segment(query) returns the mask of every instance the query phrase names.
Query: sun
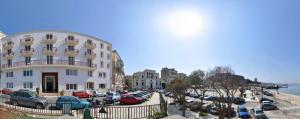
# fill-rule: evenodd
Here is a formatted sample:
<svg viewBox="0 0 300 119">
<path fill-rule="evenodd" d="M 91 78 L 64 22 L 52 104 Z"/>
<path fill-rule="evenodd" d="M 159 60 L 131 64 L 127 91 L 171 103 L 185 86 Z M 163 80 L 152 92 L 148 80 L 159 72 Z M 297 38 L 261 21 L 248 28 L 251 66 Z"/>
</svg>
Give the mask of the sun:
<svg viewBox="0 0 300 119">
<path fill-rule="evenodd" d="M 175 35 L 179 37 L 192 37 L 196 35 L 202 30 L 203 26 L 203 24 L 202 19 L 198 13 L 194 11 L 184 10 L 180 10 L 178 11 L 174 11 L 166 15 L 165 19 L 163 24 L 164 24 L 168 31 Z"/>
</svg>

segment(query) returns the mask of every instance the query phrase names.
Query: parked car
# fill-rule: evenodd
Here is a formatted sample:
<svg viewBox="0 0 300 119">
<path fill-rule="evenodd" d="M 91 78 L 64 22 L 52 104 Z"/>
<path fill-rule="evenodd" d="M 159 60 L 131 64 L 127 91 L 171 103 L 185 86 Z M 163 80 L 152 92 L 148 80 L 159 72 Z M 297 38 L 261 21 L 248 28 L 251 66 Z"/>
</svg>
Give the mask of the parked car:
<svg viewBox="0 0 300 119">
<path fill-rule="evenodd" d="M 148 100 L 147 96 L 144 95 L 140 93 L 134 92 L 132 93 L 128 93 L 130 94 L 134 96 L 134 97 L 141 98 L 143 102 Z"/>
<path fill-rule="evenodd" d="M 251 116 L 248 111 L 246 107 L 243 105 L 239 105 L 237 109 L 238 116 L 241 118 L 250 118 Z"/>
<path fill-rule="evenodd" d="M 262 94 L 269 96 L 273 96 L 273 94 L 269 92 L 266 91 Z"/>
<path fill-rule="evenodd" d="M 120 93 L 116 92 L 107 92 L 106 96 L 109 100 L 110 97 L 114 102 L 120 101 L 121 97 Z"/>
<path fill-rule="evenodd" d="M 38 96 L 34 93 L 30 91 L 22 90 L 18 90 L 20 91 L 16 91 L 11 94 L 10 102 L 14 105 L 16 106 L 20 105 L 25 106 L 34 107 L 38 109 L 40 109 L 44 108 L 48 105 L 48 101 L 43 97 L 40 97 Z"/>
<path fill-rule="evenodd" d="M 138 97 L 134 97 L 133 95 L 128 94 L 124 94 L 121 96 L 120 103 L 123 104 L 138 104 L 143 102 L 143 99 Z"/>
<path fill-rule="evenodd" d="M 234 100 L 234 103 L 237 104 L 244 104 L 245 103 L 245 99 L 244 99 L 240 97 L 236 97 Z"/>
<path fill-rule="evenodd" d="M 93 96 L 96 97 L 105 97 L 106 95 L 106 93 L 95 90 L 93 90 L 92 93 Z"/>
<path fill-rule="evenodd" d="M 4 88 L 3 90 L 2 88 L 2 92 L 1 90 L 2 94 L 4 94 L 9 95 L 13 93 L 14 91 L 10 89 L 6 88 Z"/>
<path fill-rule="evenodd" d="M 189 95 L 190 97 L 199 98 L 200 96 L 195 93 L 190 93 Z"/>
<path fill-rule="evenodd" d="M 251 109 L 250 112 L 256 119 L 261 119 L 266 117 L 266 116 L 261 108 L 253 108 L 255 109 Z"/>
<path fill-rule="evenodd" d="M 261 104 L 261 108 L 264 110 L 276 110 L 277 108 L 277 106 L 272 103 L 264 103 L 266 104 Z"/>
<path fill-rule="evenodd" d="M 75 91 L 77 92 L 73 92 L 72 95 L 73 96 L 80 98 L 88 98 L 92 97 L 92 95 L 85 91 Z"/>
<path fill-rule="evenodd" d="M 274 101 L 268 98 L 261 98 L 260 101 L 261 104 L 263 101 L 269 101 L 273 103 L 274 103 Z"/>
<path fill-rule="evenodd" d="M 204 96 L 204 100 L 206 100 L 210 101 L 215 99 L 215 97 L 213 96 Z"/>
<path fill-rule="evenodd" d="M 72 96 L 63 96 L 59 97 L 56 101 L 56 107 L 60 109 L 62 109 L 64 104 L 71 104 L 71 109 L 82 109 L 86 107 L 91 107 L 91 103 L 85 100 L 81 100 L 76 97 Z"/>
</svg>

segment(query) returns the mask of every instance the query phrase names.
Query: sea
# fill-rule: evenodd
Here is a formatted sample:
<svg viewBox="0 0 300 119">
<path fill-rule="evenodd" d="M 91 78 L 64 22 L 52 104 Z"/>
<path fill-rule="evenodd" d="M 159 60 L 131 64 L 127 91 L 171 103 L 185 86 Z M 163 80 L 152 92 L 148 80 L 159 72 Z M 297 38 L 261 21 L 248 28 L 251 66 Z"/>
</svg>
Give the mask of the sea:
<svg viewBox="0 0 300 119">
<path fill-rule="evenodd" d="M 288 88 L 281 88 L 280 87 L 279 92 L 281 92 L 289 94 L 296 95 L 300 96 L 300 84 L 290 84 L 289 83 Z"/>
</svg>

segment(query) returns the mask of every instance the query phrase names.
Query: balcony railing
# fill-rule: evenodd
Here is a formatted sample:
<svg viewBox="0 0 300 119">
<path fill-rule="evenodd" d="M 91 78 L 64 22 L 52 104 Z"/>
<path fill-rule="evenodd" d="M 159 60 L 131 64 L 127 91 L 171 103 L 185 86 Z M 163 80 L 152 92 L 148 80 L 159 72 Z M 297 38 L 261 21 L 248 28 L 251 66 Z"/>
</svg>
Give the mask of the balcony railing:
<svg viewBox="0 0 300 119">
<path fill-rule="evenodd" d="M 85 43 L 85 47 L 88 49 L 95 49 L 96 48 L 96 44 L 95 43 L 86 41 Z"/>
<path fill-rule="evenodd" d="M 48 47 L 43 47 L 43 54 L 48 55 L 52 55 L 56 54 L 57 50 L 57 48 L 56 47 L 52 47 L 51 49 L 46 48 Z"/>
<path fill-rule="evenodd" d="M 42 42 L 45 44 L 55 44 L 57 40 L 57 37 L 53 36 L 52 37 L 51 39 L 50 39 L 45 36 L 42 38 Z"/>
<path fill-rule="evenodd" d="M 2 54 L 3 58 L 8 59 L 12 59 L 14 56 L 14 52 L 10 52 L 12 53 L 6 53 Z"/>
<path fill-rule="evenodd" d="M 14 44 L 13 42 L 7 42 L 2 45 L 3 49 L 12 49 Z"/>
<path fill-rule="evenodd" d="M 68 36 L 65 40 L 65 44 L 68 45 L 74 46 L 78 44 L 79 42 L 79 40 L 74 38 L 75 39 L 69 39 Z"/>
<path fill-rule="evenodd" d="M 65 54 L 69 56 L 75 56 L 79 54 L 79 50 L 77 49 L 70 49 L 66 48 L 65 50 Z"/>
<path fill-rule="evenodd" d="M 26 50 L 27 49 L 22 49 L 20 50 L 20 54 L 24 56 L 32 56 L 34 53 L 34 49 L 30 48 L 32 49 Z"/>
<path fill-rule="evenodd" d="M 20 40 L 20 43 L 23 45 L 32 45 L 34 40 L 32 37 L 28 37 L 30 38 L 24 38 Z"/>
<path fill-rule="evenodd" d="M 58 66 L 75 67 L 80 67 L 87 68 L 93 70 L 94 70 L 98 67 L 97 66 L 96 64 L 92 64 L 90 65 L 86 62 L 75 61 L 73 65 L 70 65 L 68 60 L 53 60 L 52 64 L 50 64 L 46 61 L 48 60 L 31 60 L 31 63 L 27 64 L 26 65 L 25 61 L 19 62 L 15 62 L 10 66 L 7 64 L 3 64 L 2 67 L 3 69 L 10 68 L 14 68 L 30 66 Z"/>
<path fill-rule="evenodd" d="M 87 52 L 85 52 L 85 54 L 86 58 L 91 59 L 97 58 L 96 57 L 96 53 L 92 52 L 91 53 Z"/>
</svg>

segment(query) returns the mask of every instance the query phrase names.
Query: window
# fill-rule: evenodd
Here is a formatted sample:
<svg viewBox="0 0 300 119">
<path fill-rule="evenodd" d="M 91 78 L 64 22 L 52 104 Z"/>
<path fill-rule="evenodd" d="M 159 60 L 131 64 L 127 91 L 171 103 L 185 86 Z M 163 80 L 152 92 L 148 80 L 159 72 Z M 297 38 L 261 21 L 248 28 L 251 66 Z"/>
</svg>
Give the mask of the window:
<svg viewBox="0 0 300 119">
<path fill-rule="evenodd" d="M 100 55 L 100 57 L 103 58 L 103 52 L 101 50 Z"/>
<path fill-rule="evenodd" d="M 110 68 L 110 64 L 108 62 L 107 66 L 108 70 Z"/>
<path fill-rule="evenodd" d="M 53 34 L 46 34 L 46 39 L 52 39 L 53 38 Z"/>
<path fill-rule="evenodd" d="M 53 49 L 53 45 L 51 44 L 47 44 L 46 46 L 47 50 L 52 50 Z"/>
<path fill-rule="evenodd" d="M 107 46 L 107 51 L 110 51 L 110 46 Z"/>
<path fill-rule="evenodd" d="M 100 67 L 103 68 L 103 61 L 100 61 Z"/>
<path fill-rule="evenodd" d="M 99 72 L 99 77 L 103 78 L 102 77 L 102 72 Z"/>
<path fill-rule="evenodd" d="M 53 64 L 53 56 L 47 56 L 47 64 Z"/>
<path fill-rule="evenodd" d="M 91 77 L 93 76 L 93 72 L 92 71 L 88 71 L 88 76 Z"/>
<path fill-rule="evenodd" d="M 106 72 L 103 72 L 103 78 L 106 78 Z"/>
<path fill-rule="evenodd" d="M 87 59 L 87 63 L 88 67 L 92 67 L 92 60 L 91 59 Z"/>
<path fill-rule="evenodd" d="M 13 83 L 12 82 L 8 82 L 7 84 L 6 82 L 6 88 L 13 88 Z"/>
<path fill-rule="evenodd" d="M 68 40 L 74 40 L 74 36 L 70 35 L 68 36 Z"/>
<path fill-rule="evenodd" d="M 106 85 L 104 84 L 99 84 L 99 88 L 103 88 L 102 89 L 106 87 Z"/>
<path fill-rule="evenodd" d="M 107 54 L 107 59 L 110 59 L 110 54 Z"/>
<path fill-rule="evenodd" d="M 74 46 L 68 46 L 68 50 L 70 51 L 74 51 L 75 50 Z"/>
<path fill-rule="evenodd" d="M 6 72 L 6 77 L 13 77 L 13 72 Z"/>
<path fill-rule="evenodd" d="M 10 54 L 12 54 L 12 50 L 10 49 L 8 49 L 7 52 L 8 56 Z"/>
<path fill-rule="evenodd" d="M 66 75 L 69 76 L 77 76 L 77 70 L 75 69 L 67 69 L 66 71 Z"/>
<path fill-rule="evenodd" d="M 31 57 L 25 57 L 25 65 L 30 65 L 31 63 Z"/>
<path fill-rule="evenodd" d="M 94 88 L 94 83 L 92 82 L 87 82 L 86 84 L 86 88 L 89 90 L 93 90 Z"/>
<path fill-rule="evenodd" d="M 33 75 L 33 71 L 31 70 L 24 70 L 23 72 L 23 76 L 32 76 Z"/>
<path fill-rule="evenodd" d="M 144 86 L 144 80 L 142 80 L 142 86 Z"/>
<path fill-rule="evenodd" d="M 103 43 L 100 44 L 101 49 L 103 49 Z"/>
<path fill-rule="evenodd" d="M 136 82 L 136 86 L 138 86 L 138 82 Z"/>
<path fill-rule="evenodd" d="M 30 51 L 31 50 L 31 46 L 29 45 L 27 46 L 25 46 L 25 51 Z"/>
<path fill-rule="evenodd" d="M 75 63 L 75 58 L 73 57 L 68 57 L 68 61 L 69 65 L 74 65 Z"/>
<path fill-rule="evenodd" d="M 66 84 L 66 90 L 77 90 L 77 84 Z"/>
<path fill-rule="evenodd" d="M 144 78 L 143 74 L 142 77 L 143 78 Z"/>
<path fill-rule="evenodd" d="M 33 83 L 31 82 L 26 82 L 24 83 L 23 84 L 23 88 L 26 89 L 33 89 Z"/>
<path fill-rule="evenodd" d="M 87 49 L 87 54 L 92 54 L 92 50 L 91 49 Z"/>
<path fill-rule="evenodd" d="M 8 67 L 11 67 L 12 65 L 12 60 L 10 59 L 8 59 L 7 62 Z"/>
</svg>

